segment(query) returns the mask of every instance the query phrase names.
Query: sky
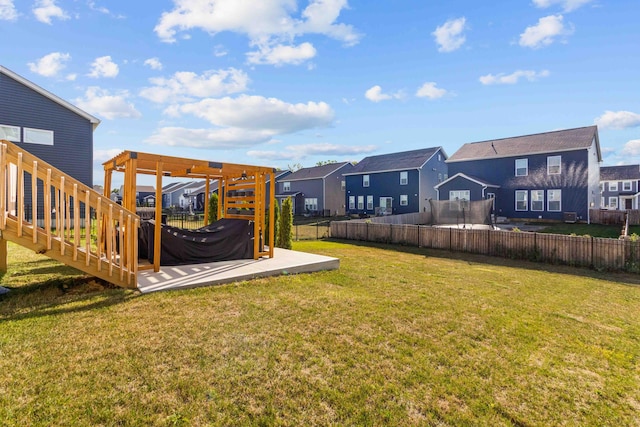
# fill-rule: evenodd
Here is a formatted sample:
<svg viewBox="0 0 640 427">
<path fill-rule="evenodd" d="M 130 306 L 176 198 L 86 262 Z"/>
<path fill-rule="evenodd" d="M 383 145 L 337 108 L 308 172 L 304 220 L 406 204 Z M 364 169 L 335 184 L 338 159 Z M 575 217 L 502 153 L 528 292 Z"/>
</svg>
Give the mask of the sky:
<svg viewBox="0 0 640 427">
<path fill-rule="evenodd" d="M 94 134 L 94 184 L 104 181 L 102 163 L 124 150 L 271 167 L 312 166 L 321 161 L 358 161 L 367 156 L 439 146 L 450 156 L 464 143 L 594 125 L 598 125 L 604 165 L 640 164 L 640 5 L 637 0 L 525 0 L 493 1 L 461 0 L 181 0 L 130 1 L 112 0 L 0 0 L 0 64 L 102 120 Z"/>
</svg>

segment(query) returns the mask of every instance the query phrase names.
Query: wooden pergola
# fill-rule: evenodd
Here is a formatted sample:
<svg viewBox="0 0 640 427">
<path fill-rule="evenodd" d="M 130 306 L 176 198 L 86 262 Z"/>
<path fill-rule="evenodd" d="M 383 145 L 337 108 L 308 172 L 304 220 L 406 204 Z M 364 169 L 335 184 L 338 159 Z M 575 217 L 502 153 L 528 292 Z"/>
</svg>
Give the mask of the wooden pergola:
<svg viewBox="0 0 640 427">
<path fill-rule="evenodd" d="M 138 174 L 156 175 L 156 193 L 155 216 L 158 226 L 154 227 L 154 254 L 153 265 L 139 269 L 152 268 L 157 272 L 160 268 L 161 228 L 159 224 L 162 213 L 162 177 L 204 179 L 206 199 L 204 216 L 208 219 L 210 184 L 212 180 L 218 179 L 218 192 L 220 199 L 218 205 L 218 218 L 236 218 L 252 220 L 254 224 L 254 260 L 264 256 L 274 257 L 273 243 L 265 250 L 265 239 L 268 233 L 268 242 L 274 242 L 274 224 L 271 220 L 266 230 L 266 216 L 267 196 L 272 201 L 269 205 L 269 218 L 274 218 L 275 182 L 275 169 L 268 167 L 216 162 L 129 151 L 125 151 L 103 164 L 105 172 L 104 187 L 104 196 L 109 198 L 111 189 L 113 172 L 124 172 L 124 181 L 122 199 L 122 207 L 136 212 L 136 183 Z M 268 177 L 271 179 L 270 194 L 266 194 L 266 184 Z"/>
</svg>

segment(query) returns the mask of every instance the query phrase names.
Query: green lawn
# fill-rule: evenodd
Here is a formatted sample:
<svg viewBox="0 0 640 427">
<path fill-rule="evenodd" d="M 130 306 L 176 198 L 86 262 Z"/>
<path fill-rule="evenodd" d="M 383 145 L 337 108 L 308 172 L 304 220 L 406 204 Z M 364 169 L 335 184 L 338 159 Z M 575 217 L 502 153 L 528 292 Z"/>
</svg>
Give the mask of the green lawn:
<svg viewBox="0 0 640 427">
<path fill-rule="evenodd" d="M 640 277 L 419 249 L 322 241 L 294 242 L 294 249 L 340 257 L 342 267 L 336 271 L 278 277 L 207 288 L 144 295 L 120 289 L 101 289 L 96 283 L 86 283 L 78 273 L 10 244 L 10 269 L 0 284 L 13 290 L 0 298 L 0 426 L 177 425 L 435 425 L 546 426 L 553 425 L 640 426 Z"/>
<path fill-rule="evenodd" d="M 588 235 L 593 237 L 618 238 L 622 232 L 622 226 L 618 225 L 587 224 L 581 223 L 569 224 L 567 223 L 554 223 L 537 232 L 543 233 L 558 234 L 563 234 L 568 235 L 572 234 L 579 235 Z M 631 226 L 629 229 L 629 235 L 634 233 L 640 235 L 640 226 Z"/>
</svg>

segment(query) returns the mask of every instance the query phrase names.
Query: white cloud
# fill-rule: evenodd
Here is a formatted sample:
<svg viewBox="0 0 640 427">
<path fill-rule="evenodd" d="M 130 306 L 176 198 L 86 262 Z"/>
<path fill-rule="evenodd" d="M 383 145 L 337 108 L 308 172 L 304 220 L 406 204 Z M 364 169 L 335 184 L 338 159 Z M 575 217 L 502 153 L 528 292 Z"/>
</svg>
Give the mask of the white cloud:
<svg viewBox="0 0 640 427">
<path fill-rule="evenodd" d="M 605 111 L 605 113 L 594 120 L 595 124 L 602 128 L 622 129 L 640 126 L 640 114 L 635 113 L 628 111 Z"/>
<path fill-rule="evenodd" d="M 163 66 L 163 65 L 159 59 L 160 58 L 154 57 L 148 59 L 144 61 L 144 65 L 149 66 L 151 69 L 156 70 L 162 70 Z"/>
<path fill-rule="evenodd" d="M 293 15 L 297 12 L 297 0 L 263 0 L 254 2 L 233 0 L 174 0 L 174 9 L 162 14 L 154 30 L 160 39 L 165 42 L 175 42 L 178 33 L 195 29 L 199 29 L 214 35 L 219 32 L 230 31 L 246 35 L 249 39 L 250 45 L 259 47 L 257 58 L 270 57 L 267 53 L 273 50 L 279 50 L 279 46 L 295 46 L 294 39 L 309 34 L 320 34 L 339 40 L 349 46 L 358 43 L 361 37 L 352 26 L 336 22 L 342 10 L 348 7 L 347 0 L 310 0 L 308 5 L 301 13 L 299 19 Z M 304 46 L 303 52 L 300 44 L 293 56 L 299 59 L 294 63 L 301 63 L 303 57 L 310 54 L 309 46 Z M 266 60 L 258 63 L 272 63 Z"/>
<path fill-rule="evenodd" d="M 225 49 L 223 45 L 217 45 L 214 47 L 214 51 L 213 53 L 215 57 L 222 57 L 227 55 L 228 53 L 226 49 Z"/>
<path fill-rule="evenodd" d="M 18 14 L 13 3 L 13 0 L 0 0 L 0 20 L 13 21 L 17 20 Z"/>
<path fill-rule="evenodd" d="M 66 20 L 70 18 L 69 16 L 63 9 L 56 5 L 55 0 L 39 0 L 35 2 L 35 6 L 32 11 L 38 21 L 51 25 L 51 18 L 57 18 L 62 20 Z"/>
<path fill-rule="evenodd" d="M 157 145 L 177 146 L 199 148 L 211 148 L 216 149 L 237 148 L 240 146 L 251 146 L 267 142 L 272 138 L 272 132 L 256 130 L 256 131 L 234 128 L 195 129 L 180 127 L 164 127 L 159 129 L 144 142 Z"/>
<path fill-rule="evenodd" d="M 111 56 L 103 56 L 95 59 L 91 66 L 91 70 L 88 76 L 95 78 L 105 77 L 112 78 L 117 76 L 119 72 L 119 68 L 117 64 L 113 62 Z"/>
<path fill-rule="evenodd" d="M 628 156 L 640 156 L 640 139 L 634 139 L 636 140 L 631 140 L 627 142 L 624 146 L 622 150 L 622 154 Z"/>
<path fill-rule="evenodd" d="M 236 98 L 226 97 L 218 99 L 210 98 L 193 103 L 171 106 L 165 111 L 171 115 L 189 114 L 208 121 L 217 126 L 246 129 L 255 131 L 260 130 L 265 130 L 274 134 L 285 134 L 313 128 L 324 127 L 330 125 L 334 118 L 334 113 L 330 106 L 323 102 L 314 102 L 291 104 L 275 98 L 266 98 L 259 96 L 242 95 Z"/>
<path fill-rule="evenodd" d="M 360 146 L 348 146 L 326 143 L 321 143 L 317 144 L 309 144 L 284 147 L 286 149 L 275 151 L 268 151 L 252 150 L 247 153 L 249 156 L 271 160 L 301 160 L 313 155 L 334 156 L 345 156 L 367 154 L 373 152 L 378 148 L 374 145 Z"/>
<path fill-rule="evenodd" d="M 456 50 L 462 46 L 466 40 L 463 32 L 466 28 L 466 17 L 460 17 L 462 18 L 448 20 L 442 25 L 437 27 L 435 31 L 431 34 L 435 37 L 435 40 L 438 45 L 438 51 L 443 52 L 450 52 Z"/>
<path fill-rule="evenodd" d="M 75 100 L 75 104 L 80 108 L 88 112 L 104 117 L 109 120 L 120 118 L 139 118 L 142 116 L 140 112 L 136 110 L 134 105 L 126 100 L 130 97 L 128 91 L 120 91 L 114 94 L 110 94 L 108 90 L 97 87 L 90 87 L 86 90 L 84 98 L 79 98 Z"/>
<path fill-rule="evenodd" d="M 404 96 L 402 90 L 392 94 L 386 94 L 382 92 L 382 86 L 376 85 L 368 89 L 365 93 L 365 98 L 373 102 L 379 102 L 385 100 L 394 99 L 400 99 Z"/>
<path fill-rule="evenodd" d="M 436 88 L 437 84 L 434 82 L 426 82 L 418 89 L 415 95 L 418 97 L 425 97 L 431 99 L 437 99 L 442 97 L 447 94 L 447 90 L 440 88 Z"/>
<path fill-rule="evenodd" d="M 27 64 L 31 71 L 40 75 L 48 77 L 53 77 L 66 67 L 65 63 L 71 59 L 70 53 L 53 52 L 44 56 L 35 62 Z"/>
<path fill-rule="evenodd" d="M 170 78 L 152 78 L 148 80 L 155 86 L 144 88 L 140 91 L 140 96 L 157 103 L 190 101 L 196 98 L 201 98 L 218 96 L 241 92 L 246 90 L 249 79 L 246 73 L 233 67 L 225 70 L 210 70 L 206 71 L 201 75 L 191 72 L 177 72 Z"/>
<path fill-rule="evenodd" d="M 93 154 L 94 163 L 99 163 L 101 164 L 113 158 L 121 153 L 126 150 L 118 148 L 111 149 L 94 149 Z"/>
<path fill-rule="evenodd" d="M 523 78 L 529 81 L 534 81 L 542 77 L 548 77 L 550 74 L 548 70 L 543 70 L 539 72 L 531 70 L 518 70 L 510 74 L 501 73 L 496 75 L 488 74 L 480 77 L 479 80 L 483 85 L 508 84 L 516 84 L 519 80 Z"/>
<path fill-rule="evenodd" d="M 291 64 L 298 65 L 316 56 L 316 50 L 311 43 L 306 42 L 296 46 L 290 45 L 262 46 L 256 51 L 247 53 L 248 62 L 255 64 L 269 64 L 278 66 L 286 64 Z"/>
<path fill-rule="evenodd" d="M 571 29 L 565 28 L 562 15 L 551 15 L 539 19 L 536 25 L 527 27 L 524 32 L 520 35 L 519 44 L 524 47 L 529 47 L 534 49 L 549 45 L 553 43 L 557 37 L 569 35 L 574 31 Z"/>
<path fill-rule="evenodd" d="M 534 5 L 539 8 L 547 8 L 554 5 L 558 5 L 562 7 L 565 12 L 570 12 L 579 8 L 593 1 L 594 0 L 533 0 Z"/>
</svg>

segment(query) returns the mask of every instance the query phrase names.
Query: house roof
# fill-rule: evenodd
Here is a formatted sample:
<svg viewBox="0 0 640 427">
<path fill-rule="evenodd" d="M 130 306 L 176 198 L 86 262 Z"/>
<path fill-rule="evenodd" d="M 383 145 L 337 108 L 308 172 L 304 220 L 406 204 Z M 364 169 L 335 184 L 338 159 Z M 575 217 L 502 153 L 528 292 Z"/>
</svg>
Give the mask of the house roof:
<svg viewBox="0 0 640 427">
<path fill-rule="evenodd" d="M 286 197 L 295 196 L 301 193 L 300 191 L 290 191 L 286 192 L 282 192 L 278 194 L 275 195 L 276 198 L 282 198 Z"/>
<path fill-rule="evenodd" d="M 499 139 L 470 143 L 466 143 L 446 161 L 451 162 L 508 157 L 583 149 L 588 149 L 591 145 L 594 138 L 596 139 L 596 145 L 598 152 L 598 160 L 601 161 L 597 126 L 589 126 L 579 128 L 554 131 L 536 134 Z"/>
<path fill-rule="evenodd" d="M 351 163 L 349 162 L 341 162 L 337 163 L 331 163 L 319 166 L 304 168 L 298 170 L 292 173 L 286 177 L 286 181 L 295 181 L 315 179 L 320 179 L 324 178 Z"/>
<path fill-rule="evenodd" d="M 88 120 L 93 126 L 94 131 L 101 121 L 95 117 L 66 101 L 62 99 L 41 87 L 19 75 L 8 69 L 0 65 L 0 74 L 3 74 L 42 95 L 54 102 L 70 110 Z"/>
<path fill-rule="evenodd" d="M 499 188 L 501 186 L 490 183 L 484 179 L 480 178 L 470 175 L 462 173 L 458 173 L 444 181 L 434 186 L 436 189 L 445 184 L 457 178 L 461 178 L 466 179 L 482 186 L 487 187 Z"/>
<path fill-rule="evenodd" d="M 354 166 L 353 170 L 343 175 L 353 175 L 365 173 L 393 171 L 398 170 L 417 169 L 421 168 L 431 157 L 439 151 L 441 151 L 446 159 L 447 157 L 442 147 L 434 147 L 430 148 L 379 155 L 366 157 Z"/>
<path fill-rule="evenodd" d="M 640 165 L 624 165 L 620 166 L 600 166 L 600 181 L 630 180 L 640 180 Z"/>
</svg>

